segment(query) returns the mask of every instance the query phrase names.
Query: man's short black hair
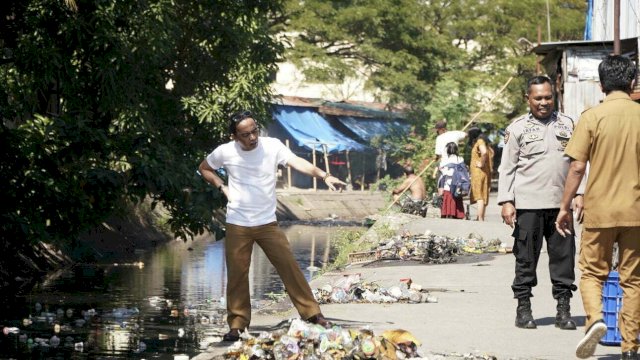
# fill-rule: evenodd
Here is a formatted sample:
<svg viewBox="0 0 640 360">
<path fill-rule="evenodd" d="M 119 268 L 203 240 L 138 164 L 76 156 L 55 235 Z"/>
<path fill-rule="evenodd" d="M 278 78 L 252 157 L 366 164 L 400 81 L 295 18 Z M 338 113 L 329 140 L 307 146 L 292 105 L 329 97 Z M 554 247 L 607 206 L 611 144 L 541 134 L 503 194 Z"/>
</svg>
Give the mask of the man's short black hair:
<svg viewBox="0 0 640 360">
<path fill-rule="evenodd" d="M 637 73 L 637 69 L 634 63 L 629 58 L 619 55 L 609 55 L 599 64 L 598 69 L 600 81 L 603 91 L 606 93 L 617 90 L 627 92 L 631 91 L 631 83 L 636 77 Z"/>
<path fill-rule="evenodd" d="M 249 118 L 253 118 L 253 115 L 251 111 L 247 110 L 243 110 L 235 113 L 231 115 L 229 119 L 228 130 L 230 135 L 234 135 L 236 133 L 237 123 L 238 123 L 245 119 Z"/>
<path fill-rule="evenodd" d="M 547 76 L 542 75 L 538 75 L 533 77 L 528 80 L 527 85 L 526 94 L 528 95 L 530 92 L 532 85 L 538 85 L 546 83 L 549 83 L 553 92 L 554 85 L 551 79 Z"/>
<path fill-rule="evenodd" d="M 414 170 L 412 166 L 410 165 L 405 165 L 403 168 L 405 175 L 409 175 L 414 174 Z"/>
</svg>

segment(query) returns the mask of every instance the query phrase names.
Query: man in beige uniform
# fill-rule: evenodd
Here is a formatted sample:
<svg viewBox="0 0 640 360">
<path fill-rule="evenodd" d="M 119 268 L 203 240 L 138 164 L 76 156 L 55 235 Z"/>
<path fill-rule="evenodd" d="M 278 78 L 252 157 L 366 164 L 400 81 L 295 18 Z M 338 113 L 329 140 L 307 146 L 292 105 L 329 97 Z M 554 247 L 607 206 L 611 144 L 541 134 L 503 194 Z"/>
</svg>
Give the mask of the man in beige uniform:
<svg viewBox="0 0 640 360">
<path fill-rule="evenodd" d="M 613 243 L 617 242 L 619 249 L 619 278 L 623 293 L 623 305 L 619 314 L 619 326 L 622 337 L 622 359 L 637 359 L 638 339 L 640 328 L 640 105 L 632 101 L 629 95 L 634 86 L 637 72 L 634 62 L 622 56 L 609 56 L 599 66 L 599 74 L 602 90 L 607 94 L 603 103 L 583 113 L 574 134 L 564 152 L 573 159 L 566 182 L 562 204 L 555 224 L 559 231 L 571 237 L 571 216 L 569 205 L 584 173 L 587 161 L 591 164 L 584 198 L 584 220 L 580 248 L 579 266 L 582 271 L 580 289 L 586 315 L 586 335 L 577 346 L 576 357 L 585 358 L 592 356 L 598 343 L 607 330 L 602 314 L 602 284 L 607 278 L 612 266 Z"/>
<path fill-rule="evenodd" d="M 538 281 L 536 271 L 544 238 L 546 240 L 553 297 L 557 300 L 557 312 L 554 326 L 564 329 L 571 330 L 577 328 L 570 314 L 570 299 L 576 288 L 574 284 L 575 244 L 573 237 L 564 238 L 556 231 L 554 223 L 559 210 L 563 186 L 569 166 L 569 160 L 563 153 L 566 145 L 573 132 L 574 124 L 571 118 L 554 111 L 554 94 L 551 80 L 545 76 L 536 76 L 529 80 L 526 95 L 531 112 L 513 121 L 506 129 L 505 142 L 499 172 L 498 204 L 502 206 L 501 214 L 505 223 L 514 228 L 515 277 L 512 286 L 514 296 L 518 301 L 515 324 L 519 328 L 533 329 L 537 327 L 532 315 L 531 306 L 532 288 L 536 286 Z"/>
</svg>

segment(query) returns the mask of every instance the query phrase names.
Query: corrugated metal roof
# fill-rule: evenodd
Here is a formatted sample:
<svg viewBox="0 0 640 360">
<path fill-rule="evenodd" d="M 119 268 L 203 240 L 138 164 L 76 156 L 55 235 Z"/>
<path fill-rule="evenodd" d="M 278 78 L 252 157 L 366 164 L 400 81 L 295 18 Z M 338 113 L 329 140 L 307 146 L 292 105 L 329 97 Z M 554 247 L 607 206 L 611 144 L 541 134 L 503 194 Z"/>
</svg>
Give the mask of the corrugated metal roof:
<svg viewBox="0 0 640 360">
<path fill-rule="evenodd" d="M 608 40 L 604 41 L 600 40 L 578 40 L 574 41 L 552 42 L 542 43 L 531 50 L 538 55 L 544 55 L 553 52 L 562 50 L 573 47 L 600 47 L 609 49 L 613 49 L 613 41 Z M 630 38 L 626 39 L 621 39 L 621 50 L 623 53 L 632 51 L 635 52 L 638 44 L 638 38 Z"/>
<path fill-rule="evenodd" d="M 405 118 L 402 107 L 389 108 L 388 104 L 376 102 L 347 101 L 335 102 L 325 100 L 318 98 L 309 98 L 290 96 L 280 96 L 273 102 L 277 105 L 308 107 L 317 108 L 319 113 L 337 116 L 353 116 L 366 118 L 389 119 L 400 119 Z"/>
<path fill-rule="evenodd" d="M 349 116 L 337 116 L 338 120 L 352 131 L 363 141 L 368 142 L 377 136 L 390 137 L 395 134 L 406 134 L 411 130 L 409 125 L 396 120 L 388 121 L 377 119 L 356 118 Z"/>
</svg>

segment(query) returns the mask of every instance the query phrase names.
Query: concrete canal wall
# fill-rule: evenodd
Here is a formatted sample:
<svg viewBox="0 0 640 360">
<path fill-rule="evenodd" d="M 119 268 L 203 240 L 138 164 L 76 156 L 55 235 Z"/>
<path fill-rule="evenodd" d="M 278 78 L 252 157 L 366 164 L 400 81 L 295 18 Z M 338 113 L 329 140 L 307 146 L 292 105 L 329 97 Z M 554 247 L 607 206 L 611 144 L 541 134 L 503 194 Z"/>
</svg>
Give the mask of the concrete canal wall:
<svg viewBox="0 0 640 360">
<path fill-rule="evenodd" d="M 390 203 L 387 192 L 353 191 L 335 192 L 326 190 L 288 189 L 277 189 L 278 202 L 277 207 L 277 216 L 279 221 L 290 220 L 323 220 L 327 219 L 344 220 L 362 220 L 368 216 L 383 212 Z"/>
</svg>

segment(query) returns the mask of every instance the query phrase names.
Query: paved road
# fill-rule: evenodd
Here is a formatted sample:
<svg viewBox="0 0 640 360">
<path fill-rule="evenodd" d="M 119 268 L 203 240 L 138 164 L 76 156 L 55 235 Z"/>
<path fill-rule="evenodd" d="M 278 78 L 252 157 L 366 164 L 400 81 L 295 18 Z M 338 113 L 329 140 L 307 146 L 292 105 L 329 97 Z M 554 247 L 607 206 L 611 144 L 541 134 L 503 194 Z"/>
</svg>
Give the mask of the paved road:
<svg viewBox="0 0 640 360">
<path fill-rule="evenodd" d="M 533 314 L 539 328 L 532 330 L 519 329 L 514 326 L 516 301 L 512 296 L 510 285 L 513 280 L 513 254 L 501 254 L 445 265 L 428 265 L 409 263 L 405 265 L 350 267 L 339 273 L 327 274 L 312 281 L 312 287 L 319 287 L 344 274 L 360 273 L 365 281 L 375 281 L 384 286 L 396 285 L 401 278 L 410 277 L 414 282 L 432 290 L 431 294 L 439 299 L 437 303 L 403 304 L 338 304 L 322 305 L 325 315 L 339 325 L 346 327 L 370 327 L 377 335 L 388 329 L 404 329 L 409 331 L 421 341 L 420 354 L 426 359 L 461 358 L 452 356 L 458 354 L 492 355 L 500 359 L 574 359 L 576 345 L 584 334 L 584 312 L 578 291 L 572 300 L 572 314 L 579 326 L 577 330 L 560 330 L 554 327 L 555 302 L 552 298 L 548 269 L 548 258 L 546 252 L 542 254 L 538 271 L 539 285 L 534 289 Z M 499 238 L 509 246 L 513 244 L 509 227 L 502 223 L 494 196 L 490 201 L 486 223 L 462 220 L 418 218 L 403 227 L 413 233 L 421 233 L 428 230 L 441 235 L 466 236 L 472 231 L 488 239 Z M 251 330 L 267 329 L 286 319 L 297 317 L 296 312 L 274 315 L 254 315 Z M 595 359 L 619 359 L 620 347 L 598 346 Z M 207 355 L 201 355 L 197 359 L 210 359 L 221 353 L 224 348 L 215 348 Z M 475 218 L 473 207 L 471 218 Z"/>
</svg>

